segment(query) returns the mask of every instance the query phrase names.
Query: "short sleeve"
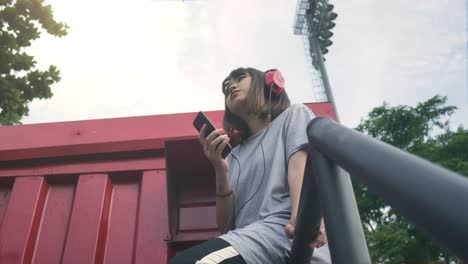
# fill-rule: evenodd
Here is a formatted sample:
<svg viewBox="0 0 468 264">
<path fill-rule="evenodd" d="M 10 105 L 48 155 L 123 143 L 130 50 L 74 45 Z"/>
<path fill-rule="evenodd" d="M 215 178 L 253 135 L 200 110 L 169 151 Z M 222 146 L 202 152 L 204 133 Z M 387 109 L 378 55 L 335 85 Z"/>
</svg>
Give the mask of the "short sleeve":
<svg viewBox="0 0 468 264">
<path fill-rule="evenodd" d="M 284 133 L 285 147 L 287 160 L 296 152 L 306 147 L 308 143 L 308 140 L 306 130 L 308 124 L 315 116 L 313 112 L 309 108 L 302 104 L 296 104 L 291 106 L 292 108 L 288 114 L 285 121 L 284 128 Z"/>
</svg>

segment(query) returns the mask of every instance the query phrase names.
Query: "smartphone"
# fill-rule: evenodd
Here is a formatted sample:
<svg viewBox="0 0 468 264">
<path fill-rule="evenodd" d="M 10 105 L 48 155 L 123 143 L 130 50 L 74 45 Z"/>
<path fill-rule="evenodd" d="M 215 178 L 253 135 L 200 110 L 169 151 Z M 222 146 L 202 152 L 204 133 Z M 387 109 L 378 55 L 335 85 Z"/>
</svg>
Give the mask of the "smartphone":
<svg viewBox="0 0 468 264">
<path fill-rule="evenodd" d="M 199 131 L 200 131 L 204 123 L 206 125 L 205 133 L 204 137 L 206 138 L 209 134 L 215 130 L 215 128 L 206 115 L 201 111 L 197 114 L 197 115 L 193 122 L 194 127 Z M 225 158 L 229 155 L 232 149 L 231 145 L 228 143 L 225 147 L 222 152 L 222 157 Z"/>
</svg>

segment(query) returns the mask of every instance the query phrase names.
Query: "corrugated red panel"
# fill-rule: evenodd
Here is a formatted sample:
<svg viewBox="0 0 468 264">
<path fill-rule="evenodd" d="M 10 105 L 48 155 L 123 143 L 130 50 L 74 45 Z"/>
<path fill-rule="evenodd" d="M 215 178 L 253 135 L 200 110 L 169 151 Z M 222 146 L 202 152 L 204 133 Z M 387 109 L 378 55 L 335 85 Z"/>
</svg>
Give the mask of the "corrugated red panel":
<svg viewBox="0 0 468 264">
<path fill-rule="evenodd" d="M 176 252 L 189 246 L 217 236 L 215 219 L 214 174 L 197 141 L 197 133 L 191 124 L 196 113 L 125 118 L 0 127 L 0 213 L 0 264 L 22 263 L 167 263 Z M 329 103 L 309 105 L 317 115 L 334 115 Z M 215 111 L 206 113 L 217 126 L 221 125 L 222 111 Z"/>
</svg>

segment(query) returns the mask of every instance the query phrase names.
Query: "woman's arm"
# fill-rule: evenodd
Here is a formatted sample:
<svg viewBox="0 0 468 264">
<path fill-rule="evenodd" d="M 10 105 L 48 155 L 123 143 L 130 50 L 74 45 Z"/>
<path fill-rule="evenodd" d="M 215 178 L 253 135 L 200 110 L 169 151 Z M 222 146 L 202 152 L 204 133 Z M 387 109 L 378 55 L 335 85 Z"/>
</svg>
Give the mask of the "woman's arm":
<svg viewBox="0 0 468 264">
<path fill-rule="evenodd" d="M 294 234 L 300 196 L 307 157 L 307 150 L 300 150 L 291 156 L 288 162 L 288 182 L 290 189 L 290 196 L 292 205 L 291 212 L 291 218 L 288 224 L 286 225 L 285 230 L 286 235 L 291 239 L 294 235 Z M 311 243 L 310 247 L 320 247 L 327 243 L 327 240 L 324 223 L 322 218 L 321 224 L 318 235 L 315 240 Z"/>
<path fill-rule="evenodd" d="M 228 176 L 228 164 L 226 160 L 222 158 L 222 152 L 224 148 L 228 143 L 229 139 L 222 129 L 215 130 L 205 138 L 204 138 L 206 127 L 204 124 L 201 130 L 200 129 L 199 139 L 204 149 L 204 153 L 213 166 L 216 177 L 216 217 L 218 229 L 223 233 L 231 226 L 234 203 L 233 195 Z"/>
<path fill-rule="evenodd" d="M 216 215 L 217 225 L 220 232 L 224 233 L 230 228 L 232 220 L 233 214 L 234 200 L 232 190 L 228 178 L 228 170 L 223 168 L 215 168 L 216 180 Z"/>
<path fill-rule="evenodd" d="M 288 162 L 288 182 L 290 190 L 290 196 L 292 205 L 291 212 L 291 219 L 297 215 L 298 207 L 302 185 L 307 155 L 307 150 L 300 150 L 293 154 L 290 158 Z"/>
</svg>

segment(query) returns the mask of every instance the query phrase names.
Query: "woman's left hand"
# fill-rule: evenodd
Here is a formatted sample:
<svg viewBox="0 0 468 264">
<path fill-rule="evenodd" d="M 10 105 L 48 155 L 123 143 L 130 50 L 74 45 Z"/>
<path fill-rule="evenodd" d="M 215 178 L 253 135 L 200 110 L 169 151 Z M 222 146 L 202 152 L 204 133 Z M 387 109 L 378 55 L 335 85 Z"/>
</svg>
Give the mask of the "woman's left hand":
<svg viewBox="0 0 468 264">
<path fill-rule="evenodd" d="M 319 231 L 316 237 L 309 245 L 312 248 L 319 248 L 326 244 L 328 242 L 327 238 L 326 231 L 323 219 L 322 218 L 320 226 Z M 285 227 L 285 232 L 288 238 L 292 239 L 294 236 L 296 221 L 296 217 L 293 217 Z"/>
</svg>

